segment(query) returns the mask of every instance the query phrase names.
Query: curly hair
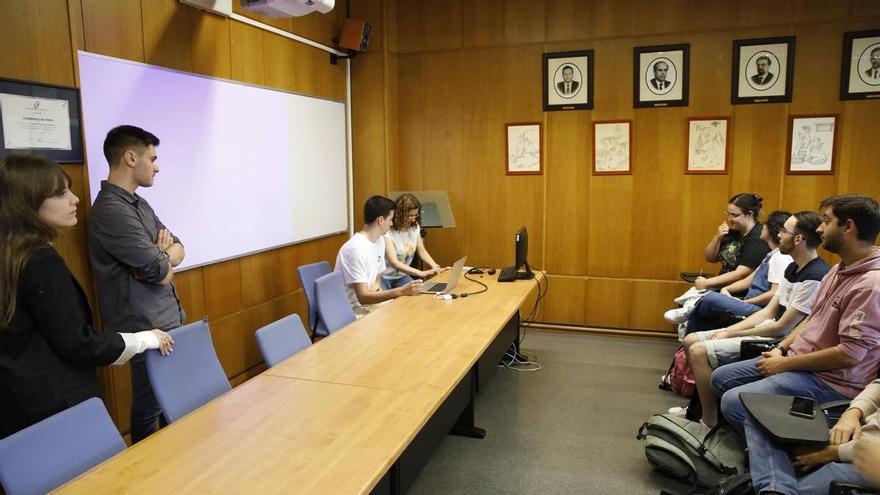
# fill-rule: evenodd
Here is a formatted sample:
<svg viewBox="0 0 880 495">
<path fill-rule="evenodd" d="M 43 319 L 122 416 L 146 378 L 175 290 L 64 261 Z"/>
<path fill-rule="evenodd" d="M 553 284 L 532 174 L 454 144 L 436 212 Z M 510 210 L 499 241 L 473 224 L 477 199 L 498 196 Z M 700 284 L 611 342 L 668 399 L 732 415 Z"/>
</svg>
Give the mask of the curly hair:
<svg viewBox="0 0 880 495">
<path fill-rule="evenodd" d="M 419 214 L 413 223 L 420 224 L 421 222 L 421 205 L 418 199 L 411 193 L 403 193 L 395 199 L 395 211 L 393 219 L 393 228 L 398 231 L 403 229 L 407 219 L 408 212 L 414 209 L 418 210 Z"/>
</svg>

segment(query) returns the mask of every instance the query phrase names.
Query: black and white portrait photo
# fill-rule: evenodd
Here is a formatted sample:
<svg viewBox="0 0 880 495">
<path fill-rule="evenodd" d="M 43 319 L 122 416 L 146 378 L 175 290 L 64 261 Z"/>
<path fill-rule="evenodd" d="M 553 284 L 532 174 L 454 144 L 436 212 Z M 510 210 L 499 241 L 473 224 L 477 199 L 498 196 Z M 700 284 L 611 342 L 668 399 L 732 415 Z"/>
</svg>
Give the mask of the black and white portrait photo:
<svg viewBox="0 0 880 495">
<path fill-rule="evenodd" d="M 880 29 L 871 31 L 851 32 L 844 34 L 844 47 L 841 83 L 841 99 L 845 100 L 854 99 L 863 99 L 880 98 Z"/>
<path fill-rule="evenodd" d="M 593 50 L 588 50 L 548 53 L 543 54 L 544 90 L 544 110 L 562 110 L 593 109 L 593 86 L 592 82 L 593 62 Z"/>
<path fill-rule="evenodd" d="M 634 107 L 686 106 L 688 101 L 688 62 L 689 45 L 680 45 L 641 47 L 634 48 Z"/>
<path fill-rule="evenodd" d="M 734 41 L 732 94 L 731 103 L 753 103 L 786 102 L 791 101 L 791 91 L 793 79 L 793 65 L 795 41 L 794 37 L 777 37 L 760 39 L 738 40 Z"/>
</svg>

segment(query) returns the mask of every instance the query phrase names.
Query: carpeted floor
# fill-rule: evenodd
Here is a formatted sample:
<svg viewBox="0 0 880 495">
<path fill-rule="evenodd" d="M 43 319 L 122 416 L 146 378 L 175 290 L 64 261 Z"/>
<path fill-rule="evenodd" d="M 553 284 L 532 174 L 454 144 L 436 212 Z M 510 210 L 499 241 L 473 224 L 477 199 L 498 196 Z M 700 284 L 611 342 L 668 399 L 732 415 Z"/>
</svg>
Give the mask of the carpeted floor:
<svg viewBox="0 0 880 495">
<path fill-rule="evenodd" d="M 653 471 L 645 458 L 642 443 L 635 439 L 639 426 L 653 414 L 686 402 L 675 394 L 657 389 L 659 378 L 667 369 L 678 342 L 668 340 L 536 332 L 527 333 L 522 348 L 524 353 L 540 362 L 544 369 L 531 373 L 501 369 L 477 399 L 475 404 L 477 425 L 488 430 L 487 438 L 480 440 L 447 436 L 410 489 L 409 494 L 657 494 L 663 489 L 676 493 L 684 492 L 684 486 Z"/>
</svg>

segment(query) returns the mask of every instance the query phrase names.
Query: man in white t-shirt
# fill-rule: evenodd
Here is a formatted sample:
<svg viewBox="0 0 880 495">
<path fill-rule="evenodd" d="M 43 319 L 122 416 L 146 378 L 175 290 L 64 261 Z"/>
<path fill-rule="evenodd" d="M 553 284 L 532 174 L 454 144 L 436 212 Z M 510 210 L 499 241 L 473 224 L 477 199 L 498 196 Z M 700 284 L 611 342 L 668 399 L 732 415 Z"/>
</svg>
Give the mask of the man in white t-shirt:
<svg viewBox="0 0 880 495">
<path fill-rule="evenodd" d="M 336 258 L 335 271 L 342 273 L 347 297 L 356 315 L 362 316 L 377 308 L 378 304 L 400 296 L 420 294 L 423 285 L 421 280 L 415 280 L 400 287 L 388 290 L 381 290 L 379 275 L 385 270 L 385 243 L 384 236 L 392 226 L 395 205 L 393 201 L 383 196 L 371 196 L 364 205 L 364 228 L 352 236 L 341 248 Z"/>
<path fill-rule="evenodd" d="M 817 249 L 822 240 L 816 230 L 822 222 L 822 217 L 817 212 L 803 211 L 791 215 L 785 222 L 779 234 L 779 249 L 783 253 L 791 256 L 794 260 L 785 271 L 784 277 L 778 289 L 767 306 L 738 323 L 725 328 L 692 333 L 685 338 L 684 345 L 687 350 L 688 363 L 693 372 L 703 411 L 702 421 L 712 427 L 717 423 L 717 399 L 712 388 L 711 377 L 712 370 L 722 365 L 738 361 L 741 342 L 745 340 L 772 340 L 777 337 L 786 335 L 811 313 L 812 304 L 821 282 L 831 267 L 818 255 Z"/>
</svg>

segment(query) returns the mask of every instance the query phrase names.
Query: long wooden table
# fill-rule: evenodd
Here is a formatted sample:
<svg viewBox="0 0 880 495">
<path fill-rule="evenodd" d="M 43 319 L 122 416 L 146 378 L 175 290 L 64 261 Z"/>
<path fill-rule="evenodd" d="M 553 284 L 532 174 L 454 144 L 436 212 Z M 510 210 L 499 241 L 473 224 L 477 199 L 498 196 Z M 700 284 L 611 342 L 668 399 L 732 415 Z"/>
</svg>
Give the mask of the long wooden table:
<svg viewBox="0 0 880 495">
<path fill-rule="evenodd" d="M 486 293 L 444 302 L 427 295 L 401 298 L 306 349 L 211 402 L 58 489 L 62 493 L 244 493 L 398 493 L 406 490 L 438 442 L 453 428 L 470 436 L 480 433 L 473 423 L 473 397 L 517 334 L 520 306 L 535 294 L 534 280 L 498 284 L 492 276 L 479 278 L 490 288 Z M 463 279 L 455 291 L 476 291 L 481 286 Z"/>
</svg>

